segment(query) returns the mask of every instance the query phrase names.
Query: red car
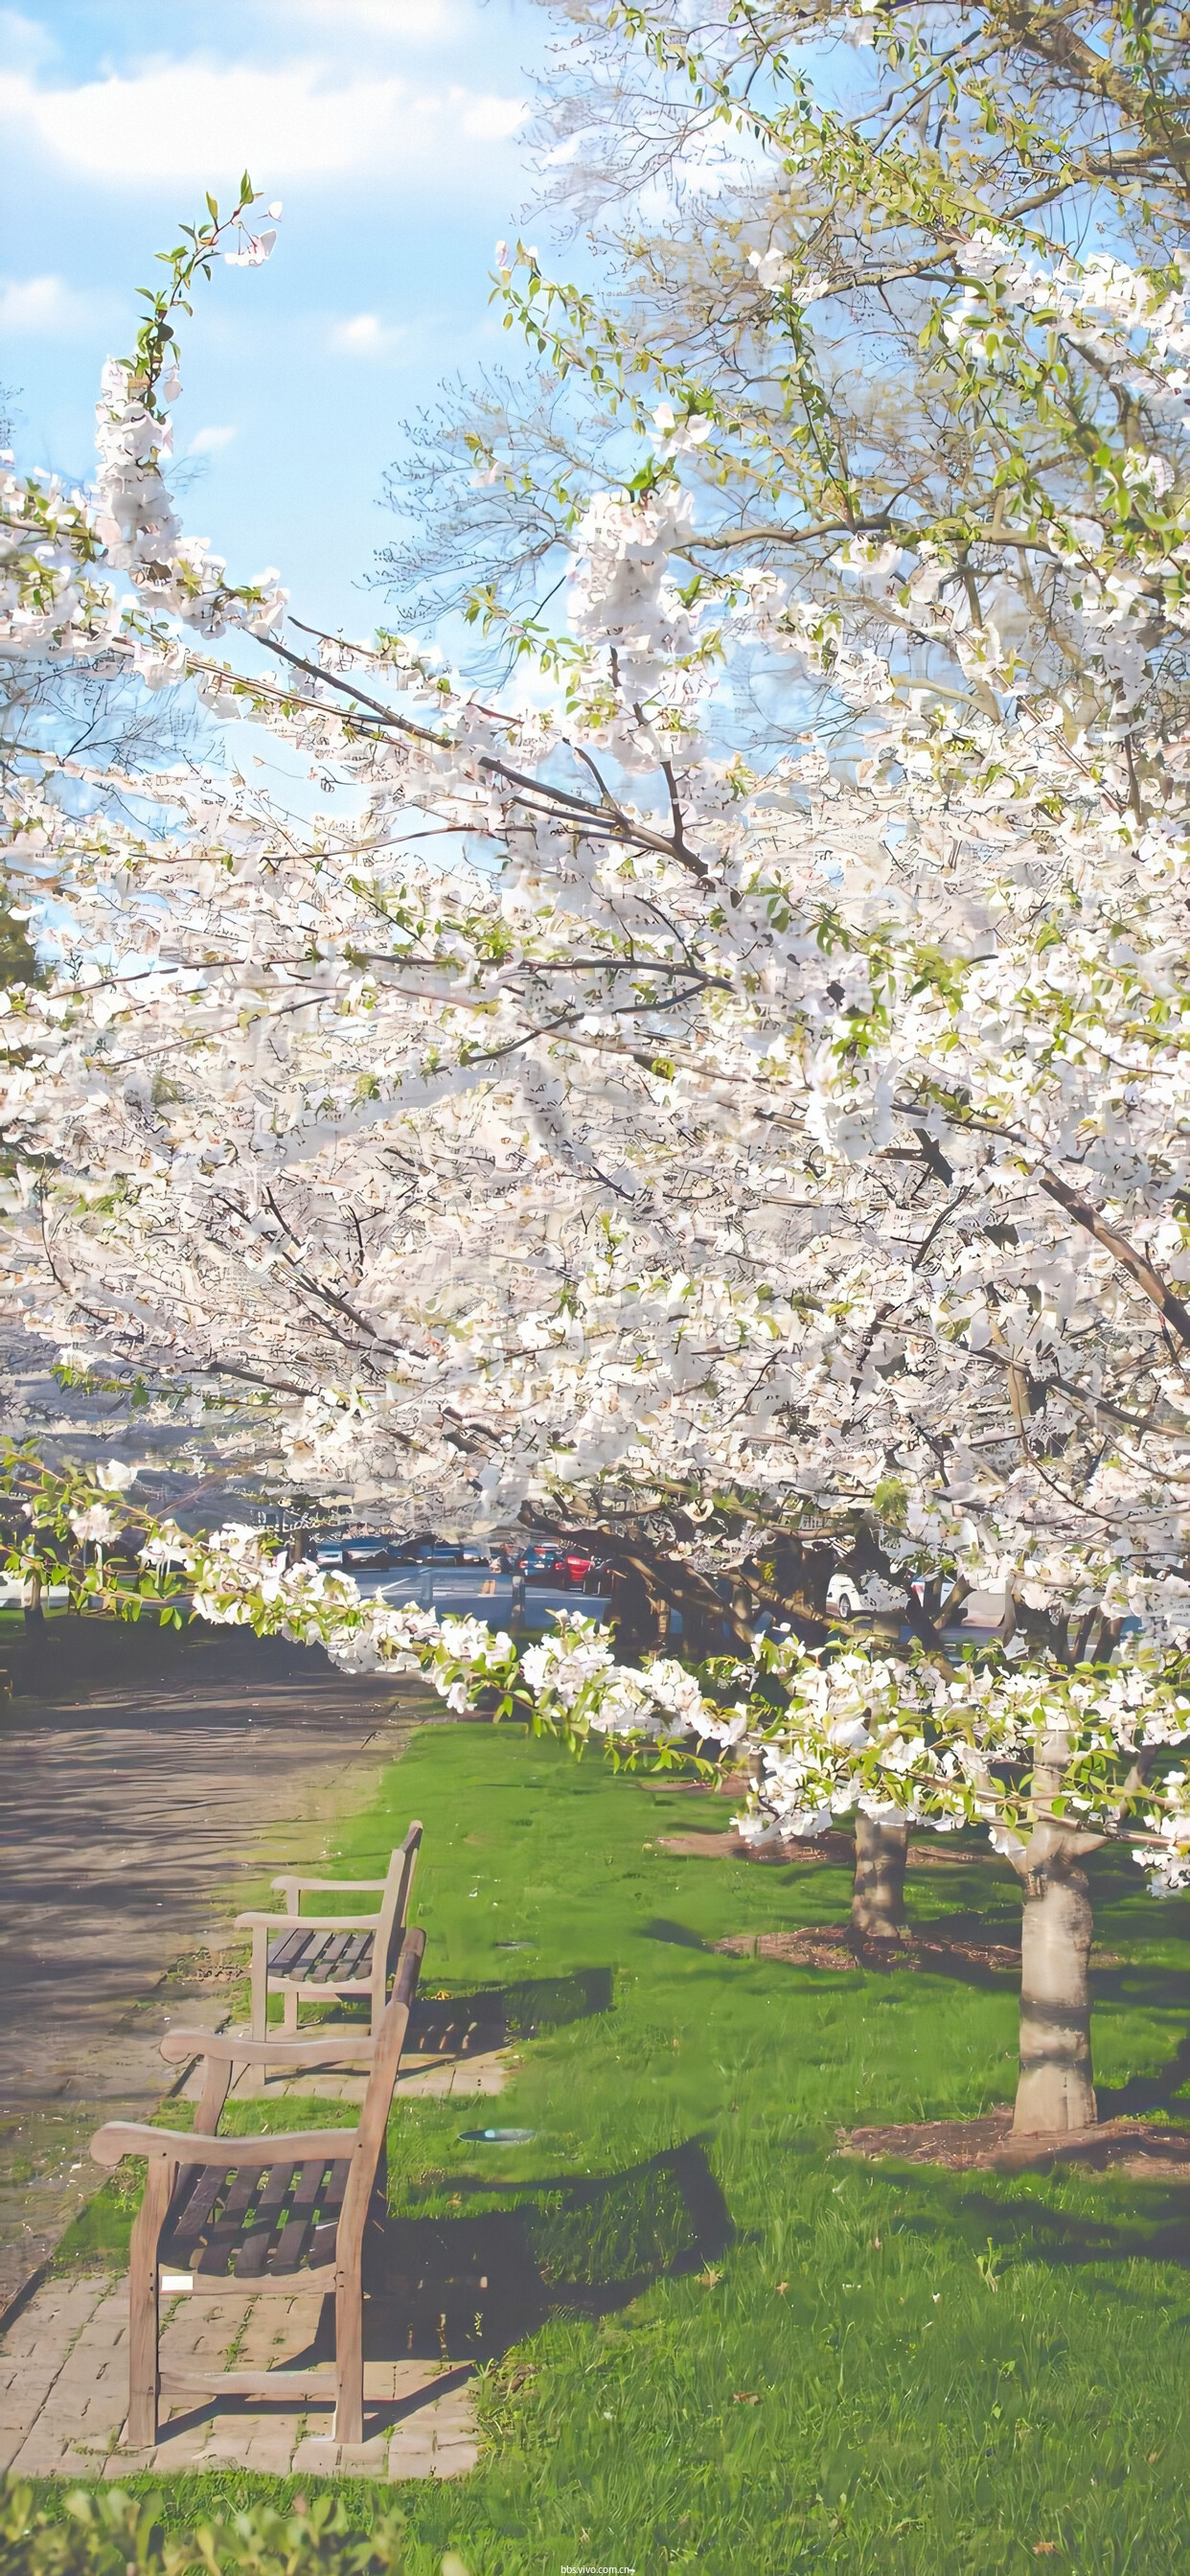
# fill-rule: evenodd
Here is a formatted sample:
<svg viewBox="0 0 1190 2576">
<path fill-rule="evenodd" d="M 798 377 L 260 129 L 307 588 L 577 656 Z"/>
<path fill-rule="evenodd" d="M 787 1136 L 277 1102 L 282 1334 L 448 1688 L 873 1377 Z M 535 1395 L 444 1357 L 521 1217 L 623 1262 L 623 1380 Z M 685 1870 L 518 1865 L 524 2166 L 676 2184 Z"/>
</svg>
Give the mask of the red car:
<svg viewBox="0 0 1190 2576">
<path fill-rule="evenodd" d="M 536 1586 L 563 1588 L 580 1588 L 591 1569 L 594 1561 L 590 1551 L 547 1545 L 527 1547 L 521 1559 L 521 1569 L 527 1582 Z"/>
</svg>

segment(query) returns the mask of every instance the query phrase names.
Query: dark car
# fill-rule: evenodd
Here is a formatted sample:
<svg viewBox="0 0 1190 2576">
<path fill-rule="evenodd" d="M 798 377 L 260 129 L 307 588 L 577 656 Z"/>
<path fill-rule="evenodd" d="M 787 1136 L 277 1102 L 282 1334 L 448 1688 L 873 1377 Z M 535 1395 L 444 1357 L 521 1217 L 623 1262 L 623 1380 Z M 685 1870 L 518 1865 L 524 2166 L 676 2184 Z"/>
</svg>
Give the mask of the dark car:
<svg viewBox="0 0 1190 2576">
<path fill-rule="evenodd" d="M 384 1570 L 393 1560 L 393 1544 L 385 1535 L 364 1531 L 350 1531 L 320 1542 L 318 1553 L 319 1562 L 328 1565 L 340 1565 L 344 1571 L 377 1569 Z"/>
<path fill-rule="evenodd" d="M 390 1560 L 393 1565 L 423 1564 L 433 1566 L 475 1566 L 490 1569 L 491 1560 L 487 1551 L 478 1547 L 426 1537 L 393 1545 Z"/>
</svg>

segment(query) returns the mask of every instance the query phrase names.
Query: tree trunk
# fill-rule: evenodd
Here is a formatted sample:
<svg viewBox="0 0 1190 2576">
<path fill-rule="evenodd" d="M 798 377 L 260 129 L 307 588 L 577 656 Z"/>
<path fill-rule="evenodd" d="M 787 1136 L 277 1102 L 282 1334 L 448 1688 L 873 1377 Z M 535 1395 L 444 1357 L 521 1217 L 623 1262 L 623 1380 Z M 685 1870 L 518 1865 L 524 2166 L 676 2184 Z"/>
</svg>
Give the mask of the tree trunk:
<svg viewBox="0 0 1190 2576">
<path fill-rule="evenodd" d="M 42 1600 L 42 1581 L 40 1569 L 34 1568 L 27 1577 L 25 1583 L 24 1624 L 26 1629 L 43 1630 L 45 1622 L 45 1615 Z"/>
<path fill-rule="evenodd" d="M 1024 1893 L 1019 2080 L 1013 2121 L 1014 2133 L 1067 2132 L 1095 2126 L 1098 2116 L 1092 2073 L 1088 1968 L 1094 1921 L 1086 1875 L 1058 1827 L 1037 1826 L 1020 1869 Z"/>
<path fill-rule="evenodd" d="M 908 1832 L 907 1823 L 876 1819 L 857 1812 L 855 1826 L 856 1861 L 851 1910 L 851 1929 L 865 1939 L 897 1939 L 904 1920 L 904 1886 Z"/>
<path fill-rule="evenodd" d="M 650 1590 L 639 1570 L 631 1565 L 612 1567 L 611 1610 L 616 1651 L 619 1658 L 627 1663 L 638 1663 L 647 1653 L 659 1651 L 665 1644 L 665 1632 L 659 1616 L 659 1599 Z"/>
</svg>

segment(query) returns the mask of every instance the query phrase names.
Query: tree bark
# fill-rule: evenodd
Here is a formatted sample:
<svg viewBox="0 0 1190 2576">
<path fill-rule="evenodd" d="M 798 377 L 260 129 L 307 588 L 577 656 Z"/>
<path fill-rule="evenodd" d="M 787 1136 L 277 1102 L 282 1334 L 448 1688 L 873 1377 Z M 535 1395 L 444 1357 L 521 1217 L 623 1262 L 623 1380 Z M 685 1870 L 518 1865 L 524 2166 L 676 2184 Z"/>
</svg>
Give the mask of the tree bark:
<svg viewBox="0 0 1190 2576">
<path fill-rule="evenodd" d="M 897 1939 L 904 1920 L 904 1886 L 908 1833 L 907 1823 L 881 1820 L 857 1813 L 855 1827 L 856 1861 L 851 1910 L 851 1929 L 865 1939 Z"/>
<path fill-rule="evenodd" d="M 32 1629 L 39 1632 L 44 1629 L 45 1615 L 42 1600 L 42 1580 L 40 1570 L 35 1567 L 27 1577 L 25 1585 L 24 1622 L 26 1630 Z"/>
<path fill-rule="evenodd" d="M 1087 1879 L 1070 1838 L 1055 1825 L 1038 1824 L 1020 1866 L 1023 1894 L 1020 2072 L 1013 2122 L 1014 2134 L 1075 2131 L 1095 2126 L 1098 2115 L 1093 2081 L 1090 2032 L 1089 1956 L 1093 1934 L 1093 1916 Z"/>
</svg>

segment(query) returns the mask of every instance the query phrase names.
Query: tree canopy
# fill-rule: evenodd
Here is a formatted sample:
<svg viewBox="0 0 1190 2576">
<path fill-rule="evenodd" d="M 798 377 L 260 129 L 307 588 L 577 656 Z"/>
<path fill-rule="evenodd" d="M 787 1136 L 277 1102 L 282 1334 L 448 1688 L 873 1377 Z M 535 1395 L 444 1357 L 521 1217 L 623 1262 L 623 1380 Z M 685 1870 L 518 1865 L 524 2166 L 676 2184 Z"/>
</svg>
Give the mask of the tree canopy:
<svg viewBox="0 0 1190 2576">
<path fill-rule="evenodd" d="M 478 1625 L 389 1607 L 234 1530 L 188 1552 L 199 1609 L 325 1639 L 345 1660 L 415 1662 L 456 1697 L 479 1688 L 578 1739 L 713 1745 L 751 1758 L 757 1827 L 805 1833 L 848 1809 L 987 1826 L 1019 1871 L 1045 1947 L 1056 1905 L 1085 1970 L 1081 1855 L 1122 1834 L 1165 1886 L 1190 1881 L 1190 1794 L 1169 1750 L 1184 1740 L 1190 1286 L 1185 644 L 1190 517 L 1185 431 L 1190 291 L 1175 238 L 1181 162 L 1170 107 L 1125 182 L 1116 94 L 1057 83 L 1061 136 L 1012 103 L 1031 44 L 976 16 L 948 73 L 941 15 L 862 22 L 884 107 L 825 109 L 762 21 L 731 17 L 700 45 L 665 16 L 606 23 L 655 73 L 685 164 L 708 123 L 741 162 L 718 219 L 646 254 L 619 302 L 547 277 L 535 250 L 501 251 L 496 289 L 553 375 L 640 449 L 631 473 L 570 503 L 566 618 L 509 618 L 496 582 L 483 610 L 511 632 L 521 679 L 494 698 L 402 633 L 336 637 L 293 615 L 275 573 L 240 582 L 182 525 L 167 479 L 178 314 L 219 255 L 251 268 L 273 248 L 252 191 L 181 238 L 131 357 L 104 370 L 94 491 L 5 472 L 0 649 L 11 659 L 133 675 L 150 692 L 192 689 L 215 725 L 256 725 L 306 763 L 319 800 L 258 789 L 238 729 L 224 761 L 134 774 L 65 760 L 85 799 L 57 796 L 44 759 L 5 778 L 6 870 L 35 927 L 42 979 L 6 985 L 3 1299 L 67 1357 L 227 1416 L 227 1443 L 317 1493 L 496 1534 L 526 1518 L 648 1548 L 659 1583 L 729 1656 L 630 1664 L 580 1623 L 522 1654 Z M 43 1481 L 24 1455 L 10 1469 L 35 1525 L 104 1549 L 131 1472 Z M 1070 2015 L 1042 2035 L 1024 2126 L 1077 2125 L 1094 2105 Z M 942 1625 L 975 1587 L 1005 1600 L 997 1645 L 957 1668 Z M 842 1562 L 902 1641 L 841 1640 L 826 1584 Z M 150 1532 L 138 1603 L 177 1543 Z M 1139 78 L 1122 18 L 1109 57 Z M 1123 238 L 1136 184 L 1144 242 Z"/>
</svg>

